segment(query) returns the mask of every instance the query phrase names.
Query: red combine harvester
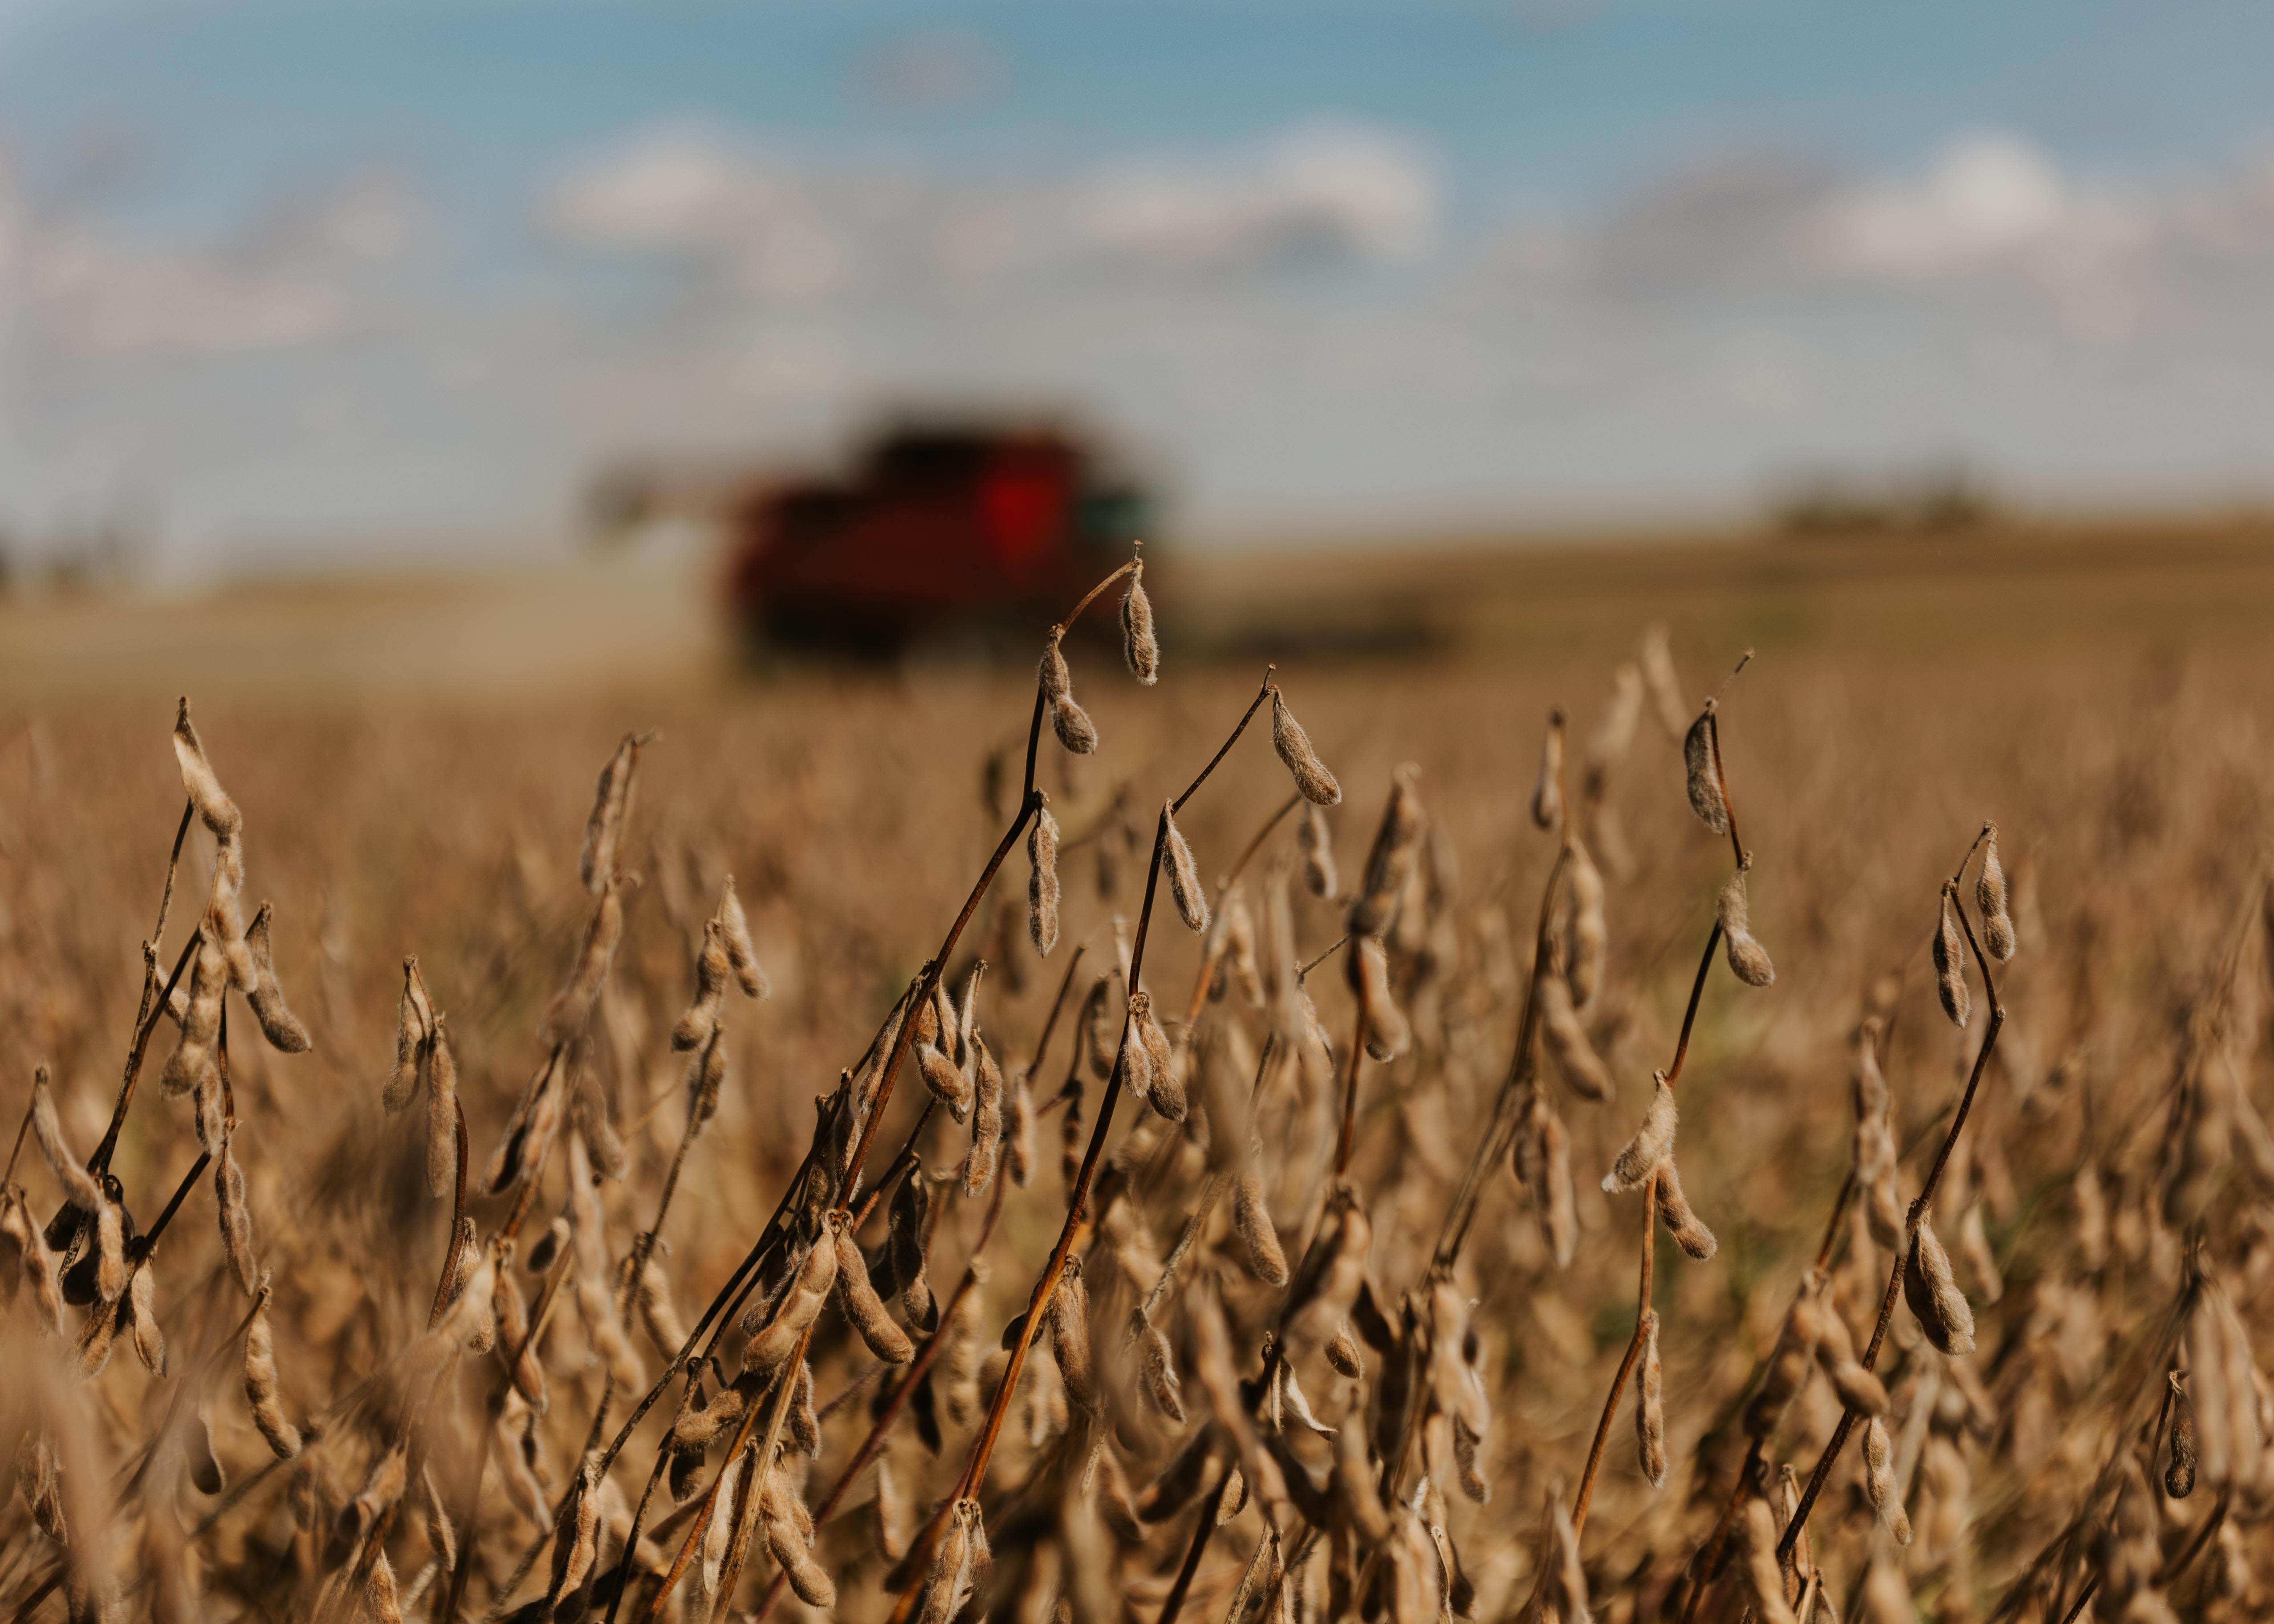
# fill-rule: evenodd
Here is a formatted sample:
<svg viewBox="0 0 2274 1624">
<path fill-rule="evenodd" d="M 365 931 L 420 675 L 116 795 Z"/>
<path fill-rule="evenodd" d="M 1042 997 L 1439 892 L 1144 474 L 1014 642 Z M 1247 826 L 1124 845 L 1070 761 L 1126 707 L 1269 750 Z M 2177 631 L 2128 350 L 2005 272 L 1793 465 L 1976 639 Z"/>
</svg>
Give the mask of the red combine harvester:
<svg viewBox="0 0 2274 1624">
<path fill-rule="evenodd" d="M 922 643 L 1023 648 L 1112 565 L 1126 558 L 1148 516 L 1142 494 L 1132 483 L 1107 473 L 1093 452 L 1064 431 L 959 425 L 897 427 L 873 440 L 848 475 L 744 486 L 721 504 L 731 543 L 725 589 L 730 605 L 761 648 L 890 657 Z"/>
</svg>

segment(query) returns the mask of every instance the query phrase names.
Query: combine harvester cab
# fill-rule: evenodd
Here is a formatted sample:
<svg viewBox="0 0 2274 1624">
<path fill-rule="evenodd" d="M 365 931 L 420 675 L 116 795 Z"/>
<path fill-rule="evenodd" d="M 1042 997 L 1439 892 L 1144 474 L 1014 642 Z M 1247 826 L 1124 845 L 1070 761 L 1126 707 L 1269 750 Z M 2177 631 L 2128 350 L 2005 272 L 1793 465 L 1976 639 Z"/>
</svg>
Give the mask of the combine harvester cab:
<svg viewBox="0 0 2274 1624">
<path fill-rule="evenodd" d="M 774 484 L 746 492 L 727 512 L 731 552 L 725 590 L 755 654 L 827 653 L 889 659 L 929 648 L 990 657 L 1032 650 L 1040 633 L 1144 533 L 1145 501 L 1133 485 L 1106 475 L 1088 448 L 1061 431 L 924 428 L 896 431 L 874 442 L 849 477 Z"/>
</svg>

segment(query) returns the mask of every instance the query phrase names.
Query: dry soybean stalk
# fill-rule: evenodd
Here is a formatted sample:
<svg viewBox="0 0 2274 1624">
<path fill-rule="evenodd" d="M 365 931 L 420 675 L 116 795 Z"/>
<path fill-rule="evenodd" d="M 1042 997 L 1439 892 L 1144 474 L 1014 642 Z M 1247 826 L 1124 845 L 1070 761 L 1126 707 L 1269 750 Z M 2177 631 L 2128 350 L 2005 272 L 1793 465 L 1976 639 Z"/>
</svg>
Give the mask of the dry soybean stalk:
<svg viewBox="0 0 2274 1624">
<path fill-rule="evenodd" d="M 982 1227 L 961 1278 L 940 1310 L 939 1328 L 928 1337 L 905 1371 L 864 1440 L 811 1515 L 817 1528 L 827 1523 L 855 1482 L 884 1449 L 892 1430 L 945 1344 L 961 1304 L 979 1282 L 980 1260 L 994 1234 L 1009 1179 L 996 1178 Z M 788 1582 L 786 1572 L 778 1571 L 747 1621 L 755 1624 L 765 1618 Z"/>
<path fill-rule="evenodd" d="M 987 1416 L 953 1493 L 942 1506 L 910 1549 L 927 1557 L 953 1503 L 977 1497 L 1035 1336 L 1062 1277 L 1073 1246 L 1088 1225 L 1088 1204 L 1125 1081 L 1126 1065 L 1117 1064 L 1109 1079 L 1087 1148 L 1072 1190 L 1062 1229 L 1034 1289 Z M 1143 903 L 1139 914 L 1128 979 L 1133 990 L 1139 985 L 1152 914 L 1161 876 L 1169 813 L 1183 809 L 1241 735 L 1258 709 L 1275 692 L 1268 679 L 1218 750 L 1187 788 L 1167 805 L 1157 824 Z M 909 1581 L 892 1613 L 896 1624 L 910 1616 L 926 1585 L 926 1561 L 911 1559 Z M 1130 1018 L 1126 1015 L 1120 1052 L 1126 1053 Z"/>
<path fill-rule="evenodd" d="M 1963 932 L 1967 947 L 1982 978 L 1991 1016 L 1963 1092 L 1919 1193 L 1907 1212 L 1905 1246 L 1896 1252 L 1872 1335 L 1860 1361 L 1864 1371 L 1873 1370 L 1886 1337 L 1902 1284 L 1909 1248 L 1916 1243 L 1959 1136 L 1968 1119 L 1981 1080 L 2007 1017 L 1986 957 L 1979 945 L 1960 889 L 1967 865 L 1991 827 L 1987 824 L 1940 892 L 1944 903 L 1954 914 Z M 1778 1547 L 1780 1560 L 1788 1558 L 1805 1528 L 1809 1514 L 1861 1412 L 1846 1408 L 1811 1475 Z"/>
<path fill-rule="evenodd" d="M 1630 1383 L 1650 1329 L 1660 1184 L 1671 1153 L 1670 1127 L 1668 1146 L 1641 1182 L 1643 1236 L 1639 1262 L 1635 1327 L 1603 1406 L 1573 1503 L 1571 1520 L 1575 1536 L 1584 1532 L 1594 1488 L 1620 1398 Z M 1685 1009 L 1673 1059 L 1663 1076 L 1668 1106 L 1684 1064 L 1703 990 L 1723 934 L 1723 920 L 1719 914 L 1709 931 Z M 1751 861 L 1742 844 L 1723 768 L 1718 735 L 1717 703 L 1709 703 L 1695 726 L 1706 731 L 1709 743 L 1708 767 L 1713 778 L 1713 793 L 1728 828 L 1737 876 L 1742 877 Z M 1732 673 L 1732 680 L 1751 658 L 1750 650 Z"/>
<path fill-rule="evenodd" d="M 621 1452 L 634 1430 L 677 1373 L 692 1369 L 693 1345 L 714 1322 L 713 1347 L 742 1297 L 756 1285 L 758 1265 L 788 1237 L 784 1222 L 795 1206 L 792 1199 L 817 1169 L 810 1149 L 771 1219 L 668 1367 L 630 1413 L 601 1459 L 603 1472 Z M 1029 723 L 1020 806 L 940 946 L 907 998 L 907 1011 L 919 1010 L 936 995 L 949 960 L 1000 868 L 1039 810 L 1042 800 L 1034 785 L 1042 725 L 1050 703 L 1053 662 L 1047 660 L 1037 679 L 1035 698 Z M 840 1210 L 849 1212 L 860 1176 L 919 1023 L 911 1016 L 898 1019 L 865 1119 L 840 1180 Z M 1091 589 L 1049 636 L 1053 650 L 1067 628 L 1096 599 L 1134 568 L 1133 562 L 1117 568 Z M 634 1516 L 631 1538 L 636 1543 L 641 1516 L 667 1461 L 667 1449 L 660 1451 Z M 621 1604 L 621 1589 L 608 1609 L 612 1621 Z M 928 1110 L 915 1131 L 920 1133 L 930 1115 Z"/>
</svg>

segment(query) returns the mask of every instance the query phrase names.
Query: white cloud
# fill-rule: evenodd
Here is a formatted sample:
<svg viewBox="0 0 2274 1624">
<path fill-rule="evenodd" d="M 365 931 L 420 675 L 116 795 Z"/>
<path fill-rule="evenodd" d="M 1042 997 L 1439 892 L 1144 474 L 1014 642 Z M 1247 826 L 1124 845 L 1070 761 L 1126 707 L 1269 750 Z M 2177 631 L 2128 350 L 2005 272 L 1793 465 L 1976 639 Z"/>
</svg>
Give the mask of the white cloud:
<svg viewBox="0 0 2274 1624">
<path fill-rule="evenodd" d="M 368 314 L 372 272 L 410 253 L 425 230 L 425 207 L 406 179 L 388 170 L 358 171 L 326 186 L 289 195 L 237 227 L 210 237 L 183 239 L 138 236 L 90 213 L 43 207 L 0 152 L 0 304 L 34 344 L 125 357 L 169 351 L 231 352 L 295 344 L 349 330 Z"/>
<path fill-rule="evenodd" d="M 1153 162 L 1111 167 L 1074 181 L 1068 190 L 1079 245 L 1105 259 L 1171 269 L 1215 268 L 1305 261 L 1412 262 L 1425 259 L 1438 237 L 1442 185 L 1437 169 L 1423 149 L 1402 139 L 1353 125 L 1317 125 L 1291 132 L 1251 154 L 1216 164 Z"/>
<path fill-rule="evenodd" d="M 1826 210 L 1826 249 L 1833 262 L 1862 270 L 1906 274 L 1946 274 L 2057 243 L 2064 237 L 2113 222 L 2114 210 L 2093 210 L 2044 152 L 2014 134 L 1993 132 L 1968 136 L 1948 146 L 1921 175 L 1867 179 L 1842 190 Z"/>
<path fill-rule="evenodd" d="M 1100 273 L 1149 275 L 1257 271 L 1293 265 L 1392 265 L 1424 259 L 1437 240 L 1443 185 L 1435 164 L 1416 144 L 1359 126 L 1324 124 L 1298 129 L 1252 150 L 1207 159 L 1141 159 L 1020 174 L 927 172 L 824 163 L 750 146 L 703 125 L 676 124 L 639 132 L 614 148 L 568 167 L 540 199 L 539 220 L 565 243 L 587 249 L 678 257 L 719 272 L 749 292 L 802 298 L 922 281 L 962 288 Z"/>
</svg>

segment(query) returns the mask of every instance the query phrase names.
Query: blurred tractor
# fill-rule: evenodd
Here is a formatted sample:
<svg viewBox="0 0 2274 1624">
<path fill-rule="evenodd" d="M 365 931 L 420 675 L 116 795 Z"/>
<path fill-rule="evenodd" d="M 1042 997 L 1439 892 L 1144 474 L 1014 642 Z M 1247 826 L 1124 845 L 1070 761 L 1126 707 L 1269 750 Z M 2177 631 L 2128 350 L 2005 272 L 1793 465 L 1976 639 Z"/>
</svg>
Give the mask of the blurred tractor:
<svg viewBox="0 0 2274 1624">
<path fill-rule="evenodd" d="M 619 530 L 665 511 L 698 509 L 726 525 L 728 551 L 722 587 L 727 604 L 757 649 L 888 658 L 922 644 L 996 650 L 1026 646 L 1144 537 L 1148 504 L 1137 485 L 1108 471 L 1097 452 L 1064 430 L 953 423 L 897 426 L 874 439 L 844 476 L 682 482 L 621 473 L 595 492 L 601 520 Z"/>
</svg>

